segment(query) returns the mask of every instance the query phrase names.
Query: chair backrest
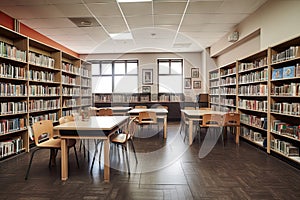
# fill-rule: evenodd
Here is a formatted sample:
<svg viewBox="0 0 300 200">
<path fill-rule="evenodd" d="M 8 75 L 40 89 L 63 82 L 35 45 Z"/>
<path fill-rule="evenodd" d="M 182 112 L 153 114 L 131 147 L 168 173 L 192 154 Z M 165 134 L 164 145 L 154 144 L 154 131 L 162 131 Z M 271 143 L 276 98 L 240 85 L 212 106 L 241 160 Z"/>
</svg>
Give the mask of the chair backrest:
<svg viewBox="0 0 300 200">
<path fill-rule="evenodd" d="M 130 139 L 128 138 L 133 138 L 135 133 L 136 133 L 137 127 L 135 121 L 136 123 L 136 117 L 133 118 L 132 117 L 127 125 L 126 134 L 126 140 Z"/>
<path fill-rule="evenodd" d="M 32 126 L 33 133 L 36 146 L 40 146 L 38 145 L 43 141 L 48 139 L 52 139 L 53 137 L 53 122 L 50 120 L 43 120 L 41 121 L 35 122 Z"/>
<path fill-rule="evenodd" d="M 226 113 L 223 117 L 224 118 L 223 121 L 223 126 L 240 126 L 240 115 L 239 113 L 229 112 L 230 113 Z"/>
<path fill-rule="evenodd" d="M 157 123 L 157 119 L 156 112 L 150 111 L 142 111 L 144 112 L 139 112 L 139 114 L 138 119 L 140 124 L 147 123 Z"/>
<path fill-rule="evenodd" d="M 100 109 L 99 109 L 98 113 L 97 111 L 97 116 L 113 116 L 113 110 L 109 108 L 102 108 Z"/>
<path fill-rule="evenodd" d="M 59 120 L 59 124 L 62 124 L 70 121 L 74 121 L 75 120 L 74 116 L 63 116 L 65 117 L 61 117 Z"/>
<path fill-rule="evenodd" d="M 147 106 L 135 106 L 135 108 L 140 109 L 147 109 Z"/>
<path fill-rule="evenodd" d="M 223 116 L 219 114 L 204 114 L 202 118 L 202 125 L 205 126 L 222 126 L 223 122 Z"/>
</svg>

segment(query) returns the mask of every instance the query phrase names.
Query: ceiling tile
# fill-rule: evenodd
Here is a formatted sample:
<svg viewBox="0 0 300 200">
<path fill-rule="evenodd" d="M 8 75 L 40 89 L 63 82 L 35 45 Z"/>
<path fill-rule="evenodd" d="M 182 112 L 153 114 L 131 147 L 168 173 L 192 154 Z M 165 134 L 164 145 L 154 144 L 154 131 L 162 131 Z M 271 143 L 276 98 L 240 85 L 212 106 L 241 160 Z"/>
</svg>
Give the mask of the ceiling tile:
<svg viewBox="0 0 300 200">
<path fill-rule="evenodd" d="M 80 35 L 86 33 L 83 31 L 78 27 L 71 27 L 69 28 L 43 28 L 35 29 L 39 32 L 45 35 L 49 35 L 53 36 L 58 35 Z"/>
<path fill-rule="evenodd" d="M 210 13 L 214 13 L 218 12 L 219 9 L 223 2 L 223 0 L 220 0 L 216 1 L 198 1 L 190 2 L 186 12 L 188 14 L 197 14 L 201 13 L 205 14 Z"/>
<path fill-rule="evenodd" d="M 126 19 L 130 28 L 132 29 L 136 28 L 149 27 L 153 26 L 153 20 L 151 15 L 142 15 L 140 16 L 136 16 L 126 17 Z"/>
<path fill-rule="evenodd" d="M 138 3 L 120 3 L 120 6 L 123 12 L 126 17 L 131 16 L 147 15 L 151 15 L 152 13 L 152 2 L 142 2 Z"/>
<path fill-rule="evenodd" d="M 180 27 L 180 31 L 183 32 L 188 32 L 205 31 L 219 31 L 230 30 L 234 25 L 235 27 L 235 23 L 204 23 L 196 26 L 191 26 L 193 25 L 186 26 L 184 25 Z"/>
<path fill-rule="evenodd" d="M 154 24 L 157 25 L 178 25 L 180 23 L 181 19 L 182 16 L 180 15 L 155 15 L 154 18 Z"/>
<path fill-rule="evenodd" d="M 69 19 L 65 18 L 59 18 L 55 19 L 34 19 L 26 20 L 28 19 L 22 20 L 19 21 L 30 27 L 34 29 L 43 28 L 50 28 L 48 27 L 57 28 L 61 28 L 76 27 L 76 25 L 72 23 Z"/>
<path fill-rule="evenodd" d="M 43 5 L 48 4 L 48 0 L 38 0 L 40 1 L 34 0 L 25 0 L 27 1 L 23 0 L 1 0 L 0 3 L 1 6 L 10 6 L 25 5 Z"/>
<path fill-rule="evenodd" d="M 218 12 L 221 13 L 244 13 L 249 14 L 253 12 L 268 0 L 250 0 L 252 1 L 246 0 L 226 0 L 220 7 Z"/>
<path fill-rule="evenodd" d="M 124 25 L 126 26 L 125 22 L 123 18 L 124 17 L 118 16 L 109 16 L 111 17 L 106 16 L 106 17 L 104 16 L 102 17 L 97 17 L 97 18 L 101 23 L 104 26 L 110 25 L 115 26 L 121 25 L 120 26 Z"/>
<path fill-rule="evenodd" d="M 184 10 L 186 6 L 186 2 L 160 2 L 154 1 L 153 4 L 154 10 L 154 14 L 158 15 L 167 14 L 183 14 Z"/>
<path fill-rule="evenodd" d="M 96 3 L 86 4 L 93 14 L 94 15 L 98 17 L 99 16 L 121 16 L 121 13 L 117 4 L 118 3 L 111 1 L 113 2 L 107 3 Z"/>
<path fill-rule="evenodd" d="M 74 4 L 70 5 L 66 4 L 59 4 L 54 6 L 59 10 L 66 17 L 90 17 L 92 16 L 86 7 L 82 4 Z"/>
<path fill-rule="evenodd" d="M 123 25 L 117 26 L 108 25 L 103 27 L 108 31 L 108 33 L 112 34 L 113 33 L 119 33 L 128 32 L 128 30 L 127 26 Z"/>
</svg>

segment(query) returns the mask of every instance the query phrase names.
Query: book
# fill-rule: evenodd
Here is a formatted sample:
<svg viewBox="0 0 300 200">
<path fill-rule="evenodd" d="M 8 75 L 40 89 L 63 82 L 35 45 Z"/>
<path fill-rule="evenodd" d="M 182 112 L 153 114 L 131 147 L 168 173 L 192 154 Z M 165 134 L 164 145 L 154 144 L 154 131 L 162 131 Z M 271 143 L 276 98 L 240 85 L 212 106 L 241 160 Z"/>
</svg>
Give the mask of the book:
<svg viewBox="0 0 300 200">
<path fill-rule="evenodd" d="M 291 78 L 295 77 L 295 66 L 286 66 L 288 67 L 284 67 L 283 70 L 283 78 Z"/>
<path fill-rule="evenodd" d="M 272 74 L 272 80 L 282 79 L 283 75 L 283 68 L 275 68 L 277 69 L 273 69 Z"/>
</svg>

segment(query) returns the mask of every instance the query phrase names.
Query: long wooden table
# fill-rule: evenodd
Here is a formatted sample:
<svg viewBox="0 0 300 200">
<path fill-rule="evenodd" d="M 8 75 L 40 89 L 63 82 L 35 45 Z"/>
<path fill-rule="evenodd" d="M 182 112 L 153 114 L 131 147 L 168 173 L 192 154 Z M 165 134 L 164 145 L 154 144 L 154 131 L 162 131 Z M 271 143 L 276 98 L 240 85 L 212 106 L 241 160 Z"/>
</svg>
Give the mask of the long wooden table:
<svg viewBox="0 0 300 200">
<path fill-rule="evenodd" d="M 189 126 L 189 145 L 192 145 L 193 141 L 193 125 L 194 121 L 199 121 L 201 120 L 203 115 L 206 114 L 219 114 L 223 115 L 227 113 L 225 112 L 218 111 L 206 110 L 186 110 L 182 109 L 181 111 L 185 116 L 187 120 L 188 118 Z M 236 134 L 236 143 L 239 143 L 239 134 Z"/>
<path fill-rule="evenodd" d="M 111 134 L 112 134 L 126 123 L 129 117 L 127 116 L 92 116 L 89 120 L 85 121 L 79 120 L 74 121 L 65 123 L 54 127 L 54 130 L 59 130 L 61 137 L 61 180 L 68 180 L 68 156 L 67 152 L 68 150 L 66 142 L 67 139 L 99 139 L 104 140 L 104 181 L 109 183 L 110 177 L 110 170 L 109 147 L 109 138 Z"/>
<path fill-rule="evenodd" d="M 133 109 L 129 111 L 128 112 L 129 115 L 134 116 L 138 116 L 140 112 L 147 111 L 152 111 L 156 113 L 158 118 L 163 118 L 164 123 L 163 124 L 163 136 L 165 140 L 167 137 L 167 118 L 168 110 L 164 108 L 154 108 L 144 109 L 140 109 L 134 108 L 136 109 Z"/>
</svg>

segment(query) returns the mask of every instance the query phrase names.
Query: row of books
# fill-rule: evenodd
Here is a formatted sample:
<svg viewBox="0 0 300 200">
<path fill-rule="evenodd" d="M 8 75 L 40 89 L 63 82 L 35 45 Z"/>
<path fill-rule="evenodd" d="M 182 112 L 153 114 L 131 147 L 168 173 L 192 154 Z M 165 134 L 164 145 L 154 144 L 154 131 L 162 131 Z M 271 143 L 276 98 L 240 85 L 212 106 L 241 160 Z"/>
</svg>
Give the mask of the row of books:
<svg viewBox="0 0 300 200">
<path fill-rule="evenodd" d="M 236 73 L 236 67 L 232 67 L 234 68 L 222 69 L 220 71 L 220 76 L 224 76 L 229 75 Z"/>
<path fill-rule="evenodd" d="M 248 128 L 249 127 L 241 126 L 240 133 L 240 135 L 247 138 L 252 141 L 257 142 L 263 142 L 265 138 L 263 137 L 261 133 L 258 132 Z"/>
<path fill-rule="evenodd" d="M 38 81 L 50 82 L 54 82 L 54 75 L 56 75 L 52 72 L 43 71 L 29 70 L 29 74 L 28 77 L 29 75 L 29 80 Z"/>
<path fill-rule="evenodd" d="M 8 83 L 0 82 L 0 94 L 2 97 L 5 96 L 27 96 L 27 86 L 24 84 L 18 84 Z"/>
<path fill-rule="evenodd" d="M 294 147 L 291 143 L 277 139 L 273 139 L 272 141 L 271 139 L 271 149 L 275 151 L 279 152 L 287 156 L 299 156 L 299 148 L 295 146 Z"/>
<path fill-rule="evenodd" d="M 1 102 L 0 105 L 0 115 L 12 114 L 23 113 L 27 112 L 27 104 L 24 100 L 23 102 Z"/>
<path fill-rule="evenodd" d="M 75 99 L 64 99 L 63 102 L 63 107 L 73 107 L 77 106 L 77 100 Z"/>
<path fill-rule="evenodd" d="M 95 95 L 94 98 L 95 98 L 95 102 L 112 102 L 112 95 L 106 95 L 102 94 L 104 95 Z M 119 95 L 122 96 L 124 95 Z"/>
<path fill-rule="evenodd" d="M 81 105 L 91 105 L 92 103 L 92 102 L 91 98 L 82 98 L 81 101 Z"/>
<path fill-rule="evenodd" d="M 91 96 L 92 92 L 92 91 L 89 87 L 88 89 L 86 88 L 82 88 L 81 90 L 81 94 L 84 96 Z"/>
<path fill-rule="evenodd" d="M 268 79 L 268 70 L 266 67 L 264 70 L 252 72 L 248 74 L 239 75 L 238 82 L 241 83 L 251 83 L 261 81 L 267 81 Z"/>
<path fill-rule="evenodd" d="M 253 100 L 239 99 L 239 100 L 238 104 L 240 108 L 248 109 L 252 110 L 259 111 L 267 112 L 267 108 L 268 102 L 266 101 L 257 100 Z"/>
<path fill-rule="evenodd" d="M 273 64 L 274 63 L 281 62 L 287 60 L 292 59 L 296 57 L 300 57 L 299 46 L 290 46 L 289 48 L 281 52 L 276 53 L 272 54 L 271 59 Z"/>
<path fill-rule="evenodd" d="M 273 120 L 272 122 L 272 126 L 271 130 L 274 132 L 278 134 L 287 136 L 300 140 L 300 125 L 294 125 L 288 124 L 279 120 Z"/>
<path fill-rule="evenodd" d="M 33 52 L 29 52 L 28 54 L 28 58 L 29 64 L 35 65 L 38 66 L 50 68 L 54 68 L 55 64 L 55 60 L 52 58 L 48 56 L 40 54 Z"/>
<path fill-rule="evenodd" d="M 210 87 L 215 87 L 219 86 L 219 80 L 215 80 L 217 81 L 211 81 L 210 83 Z"/>
<path fill-rule="evenodd" d="M 268 88 L 266 84 L 259 84 L 257 85 L 252 85 L 242 86 L 238 88 L 238 94 L 241 95 L 258 96 L 256 95 L 262 96 L 266 96 L 268 93 Z"/>
<path fill-rule="evenodd" d="M 235 108 L 231 107 L 226 107 L 226 105 L 221 105 L 219 109 L 221 112 L 235 112 L 236 111 Z"/>
<path fill-rule="evenodd" d="M 254 115 L 243 114 L 242 112 L 241 117 L 241 122 L 245 124 L 249 124 L 248 125 L 260 128 L 267 130 L 267 119 L 268 118 Z"/>
<path fill-rule="evenodd" d="M 8 156 L 14 154 L 21 152 L 24 147 L 24 143 L 22 138 L 20 137 L 17 138 L 9 139 L 8 140 L 0 141 L 0 158 L 3 158 Z"/>
<path fill-rule="evenodd" d="M 9 78 L 21 79 L 25 79 L 26 77 L 25 68 L 23 67 L 14 66 L 10 64 L 0 63 L 0 77 Z"/>
<path fill-rule="evenodd" d="M 219 88 L 214 88 L 210 89 L 210 94 L 214 94 L 219 95 Z"/>
<path fill-rule="evenodd" d="M 53 87 L 41 85 L 30 85 L 29 88 L 29 95 L 32 96 L 56 96 L 60 94 L 60 87 Z"/>
<path fill-rule="evenodd" d="M 81 85 L 85 87 L 90 87 L 91 85 L 91 80 L 89 79 L 81 79 Z"/>
<path fill-rule="evenodd" d="M 219 77 L 219 73 L 217 72 L 213 73 L 210 73 L 210 79 L 214 79 Z"/>
<path fill-rule="evenodd" d="M 139 101 L 139 97 L 138 96 L 130 95 L 118 95 L 114 94 L 112 98 L 112 101 L 115 102 L 137 102 Z"/>
<path fill-rule="evenodd" d="M 212 96 L 210 99 L 210 102 L 213 103 L 218 104 L 219 102 L 219 97 Z"/>
<path fill-rule="evenodd" d="M 300 83 L 291 83 L 289 84 L 285 84 L 278 86 L 272 85 L 271 88 L 271 95 L 286 96 L 300 96 Z"/>
<path fill-rule="evenodd" d="M 69 116 L 74 115 L 79 113 L 78 110 L 72 109 L 68 110 L 63 110 L 62 112 L 62 116 Z"/>
<path fill-rule="evenodd" d="M 0 135 L 5 134 L 16 131 L 20 130 L 25 129 L 25 126 L 26 118 L 15 118 L 11 119 L 4 119 L 0 120 Z"/>
<path fill-rule="evenodd" d="M 50 100 L 38 99 L 40 100 L 29 100 L 29 110 L 32 111 L 39 111 L 52 109 L 56 109 L 60 108 L 60 99 L 56 99 Z"/>
<path fill-rule="evenodd" d="M 74 66 L 74 65 L 69 63 L 63 62 L 62 65 L 62 70 L 68 72 L 76 74 L 80 74 L 80 68 L 78 66 Z"/>
<path fill-rule="evenodd" d="M 284 67 L 278 68 L 273 68 L 272 71 L 272 80 L 276 80 L 285 78 L 289 78 L 300 77 L 300 64 L 298 63 L 299 64 Z"/>
<path fill-rule="evenodd" d="M 73 96 L 79 96 L 80 94 L 80 90 L 81 92 L 80 88 L 65 87 L 63 87 L 62 92 L 62 94 L 66 96 L 66 95 L 69 96 L 75 95 Z"/>
<path fill-rule="evenodd" d="M 237 105 L 235 103 L 235 99 L 231 99 L 221 98 L 221 99 L 220 103 L 224 105 L 233 106 Z"/>
<path fill-rule="evenodd" d="M 62 75 L 61 78 L 62 78 L 61 81 L 64 85 L 65 84 L 76 85 L 76 78 L 71 77 L 67 75 Z"/>
<path fill-rule="evenodd" d="M 236 77 L 228 77 L 220 79 L 220 85 L 237 84 L 236 83 Z"/>
<path fill-rule="evenodd" d="M 3 57 L 19 61 L 26 62 L 26 51 L 19 50 L 18 48 L 12 45 L 5 43 L 1 41 L 0 42 L 0 56 Z"/>
<path fill-rule="evenodd" d="M 54 122 L 58 121 L 58 116 L 59 116 L 57 112 L 53 112 L 55 113 L 49 113 L 40 115 L 30 116 L 29 119 L 29 124 L 30 126 L 34 124 L 36 122 L 43 120 L 52 120 Z"/>
<path fill-rule="evenodd" d="M 300 115 L 300 103 L 295 103 L 297 102 L 293 103 L 283 102 L 279 102 L 277 103 L 272 103 L 271 106 L 271 112 L 282 113 L 282 114 L 293 115 L 298 115 L 296 116 Z"/>
<path fill-rule="evenodd" d="M 240 72 L 253 69 L 258 68 L 264 66 L 268 65 L 267 64 L 267 57 L 263 57 L 263 58 L 256 60 L 252 62 L 246 63 L 239 63 L 238 69 L 239 71 Z"/>
<path fill-rule="evenodd" d="M 235 95 L 236 93 L 236 88 L 230 87 L 223 87 L 221 88 L 220 89 L 220 94 L 227 95 L 225 94 Z"/>
<path fill-rule="evenodd" d="M 86 77 L 90 77 L 90 70 L 87 69 L 83 69 L 82 67 L 81 72 L 81 76 Z"/>
</svg>

